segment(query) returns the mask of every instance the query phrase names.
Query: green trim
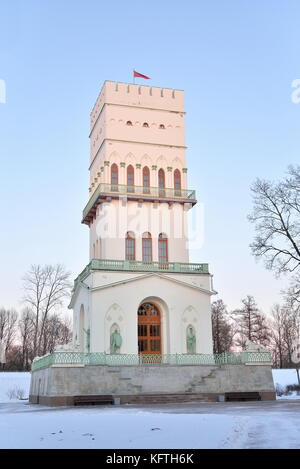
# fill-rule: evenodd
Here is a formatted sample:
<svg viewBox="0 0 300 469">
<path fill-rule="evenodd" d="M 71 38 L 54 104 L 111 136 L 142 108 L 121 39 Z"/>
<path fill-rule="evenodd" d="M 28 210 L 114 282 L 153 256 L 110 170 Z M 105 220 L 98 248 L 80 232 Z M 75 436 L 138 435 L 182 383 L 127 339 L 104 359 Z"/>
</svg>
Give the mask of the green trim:
<svg viewBox="0 0 300 469">
<path fill-rule="evenodd" d="M 96 365 L 119 366 L 147 366 L 151 365 L 155 366 L 194 365 L 214 365 L 219 366 L 227 364 L 235 365 L 260 363 L 261 364 L 271 364 L 272 360 L 270 352 L 243 352 L 237 353 L 207 354 L 151 354 L 147 355 L 141 354 L 107 354 L 104 352 L 85 353 L 81 352 L 55 352 L 41 357 L 37 357 L 32 364 L 32 371 L 56 365 Z"/>
<path fill-rule="evenodd" d="M 152 170 L 157 170 L 157 166 L 156 165 L 152 165 Z"/>
<path fill-rule="evenodd" d="M 103 271 L 101 270 L 110 271 L 108 270 L 117 271 L 155 272 L 170 273 L 207 274 L 209 274 L 209 265 L 206 263 L 185 263 L 173 262 L 161 263 L 152 261 L 152 262 L 106 259 L 92 259 L 90 262 L 74 281 L 74 288 L 88 276 L 93 271 Z"/>
<path fill-rule="evenodd" d="M 182 171 L 183 173 L 187 173 L 187 168 L 183 168 Z"/>
<path fill-rule="evenodd" d="M 171 172 L 173 168 L 171 167 L 167 167 L 167 171 L 170 172 Z"/>
<path fill-rule="evenodd" d="M 141 164 L 136 164 L 136 168 L 139 169 L 141 169 Z"/>
<path fill-rule="evenodd" d="M 104 161 L 104 166 L 109 166 L 110 164 L 110 162 L 108 161 Z"/>
<path fill-rule="evenodd" d="M 130 195 L 139 196 L 146 199 L 150 197 L 153 197 L 161 199 L 174 199 L 180 201 L 196 201 L 196 192 L 193 190 L 166 188 L 137 186 L 117 185 L 108 184 L 104 183 L 100 183 L 97 187 L 92 196 L 85 207 L 83 211 L 83 220 L 87 216 L 89 212 L 97 201 L 101 194 L 111 194 L 115 196 L 126 195 Z"/>
<path fill-rule="evenodd" d="M 121 162 L 120 164 L 120 168 L 121 167 L 125 168 L 126 164 L 125 162 Z"/>
</svg>

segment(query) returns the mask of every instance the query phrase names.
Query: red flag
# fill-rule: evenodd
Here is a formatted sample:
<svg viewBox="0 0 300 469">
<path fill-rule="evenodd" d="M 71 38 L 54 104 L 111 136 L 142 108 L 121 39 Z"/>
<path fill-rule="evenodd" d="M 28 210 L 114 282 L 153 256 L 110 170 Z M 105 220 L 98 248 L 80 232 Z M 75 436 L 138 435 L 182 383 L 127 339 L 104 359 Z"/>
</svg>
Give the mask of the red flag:
<svg viewBox="0 0 300 469">
<path fill-rule="evenodd" d="M 138 77 L 146 79 L 150 79 L 150 77 L 144 75 L 139 73 L 134 70 L 134 77 Z"/>
</svg>

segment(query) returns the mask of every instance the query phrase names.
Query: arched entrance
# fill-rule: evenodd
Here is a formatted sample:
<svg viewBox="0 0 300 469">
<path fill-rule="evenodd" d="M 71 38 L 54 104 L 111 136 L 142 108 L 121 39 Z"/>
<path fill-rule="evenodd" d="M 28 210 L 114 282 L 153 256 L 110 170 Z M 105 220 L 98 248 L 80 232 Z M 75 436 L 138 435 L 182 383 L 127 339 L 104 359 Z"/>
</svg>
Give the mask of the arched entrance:
<svg viewBox="0 0 300 469">
<path fill-rule="evenodd" d="M 161 315 L 159 310 L 157 306 L 149 302 L 145 302 L 139 307 L 138 312 L 138 350 L 139 354 L 146 356 L 145 357 L 150 355 L 149 359 L 151 360 L 151 355 L 155 361 L 155 356 L 161 355 L 162 346 L 161 341 Z"/>
</svg>

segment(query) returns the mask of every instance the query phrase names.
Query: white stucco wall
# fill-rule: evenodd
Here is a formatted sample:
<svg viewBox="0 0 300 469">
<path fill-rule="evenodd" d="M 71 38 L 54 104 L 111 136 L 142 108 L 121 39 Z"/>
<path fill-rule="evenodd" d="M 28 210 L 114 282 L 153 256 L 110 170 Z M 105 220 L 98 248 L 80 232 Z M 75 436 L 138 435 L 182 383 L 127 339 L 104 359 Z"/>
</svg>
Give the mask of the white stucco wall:
<svg viewBox="0 0 300 469">
<path fill-rule="evenodd" d="M 188 326 L 192 325 L 196 333 L 196 353 L 212 353 L 212 344 L 210 298 L 212 292 L 188 285 L 191 281 L 192 276 L 181 274 L 166 274 L 113 272 L 93 273 L 93 280 L 90 279 L 91 290 L 80 287 L 80 291 L 75 299 L 74 312 L 77 317 L 77 325 L 81 303 L 89 313 L 89 325 L 91 329 L 91 352 L 110 352 L 110 331 L 113 324 L 118 324 L 123 341 L 120 353 L 138 354 L 137 333 L 137 314 L 138 308 L 143 302 L 148 301 L 153 303 L 160 309 L 162 321 L 162 353 L 186 353 L 186 331 Z M 209 285 L 209 275 L 195 275 L 192 277 L 198 277 L 202 285 Z M 178 282 L 173 282 L 175 277 Z"/>
<path fill-rule="evenodd" d="M 90 228 L 90 259 L 94 258 L 111 259 L 125 259 L 125 236 L 128 231 L 133 232 L 136 238 L 136 260 L 142 260 L 142 235 L 146 232 L 150 232 L 152 239 L 152 249 L 153 261 L 158 261 L 158 237 L 160 233 L 165 233 L 168 238 L 168 257 L 170 262 L 189 262 L 188 249 L 188 227 L 187 220 L 188 208 L 182 204 L 176 203 L 170 206 L 166 203 L 162 203 L 155 205 L 149 202 L 140 203 L 132 201 L 126 203 L 119 200 L 114 200 L 98 206 L 97 216 Z"/>
</svg>

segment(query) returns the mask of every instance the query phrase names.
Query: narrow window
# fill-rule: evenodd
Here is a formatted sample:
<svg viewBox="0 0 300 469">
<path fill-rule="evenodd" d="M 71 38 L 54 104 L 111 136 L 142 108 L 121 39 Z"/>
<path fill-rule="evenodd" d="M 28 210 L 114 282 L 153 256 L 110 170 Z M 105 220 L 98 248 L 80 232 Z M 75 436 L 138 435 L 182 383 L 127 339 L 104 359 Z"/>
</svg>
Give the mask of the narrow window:
<svg viewBox="0 0 300 469">
<path fill-rule="evenodd" d="M 111 190 L 114 191 L 118 191 L 118 168 L 116 164 L 113 164 L 111 167 Z"/>
<path fill-rule="evenodd" d="M 151 235 L 148 231 L 147 233 L 144 233 L 142 239 L 142 256 L 143 262 L 152 262 L 152 240 Z"/>
<path fill-rule="evenodd" d="M 163 169 L 160 169 L 158 173 L 159 190 L 159 194 L 160 196 L 164 196 L 165 194 L 165 173 Z"/>
<path fill-rule="evenodd" d="M 131 121 L 127 121 L 126 124 L 126 125 L 131 126 L 133 125 Z"/>
<path fill-rule="evenodd" d="M 125 242 L 125 256 L 126 260 L 135 260 L 135 238 L 134 233 L 130 232 L 127 232 Z"/>
<path fill-rule="evenodd" d="M 132 165 L 129 165 L 127 168 L 127 192 L 134 192 L 134 169 Z"/>
<path fill-rule="evenodd" d="M 175 195 L 177 196 L 181 196 L 181 174 L 179 170 L 177 168 L 174 172 L 174 183 Z"/>
<path fill-rule="evenodd" d="M 150 171 L 148 167 L 146 165 L 143 169 L 143 193 L 150 193 Z"/>
<path fill-rule="evenodd" d="M 160 124 L 159 127 L 159 129 L 165 129 L 165 128 L 164 124 Z"/>
<path fill-rule="evenodd" d="M 164 234 L 162 232 L 159 236 L 158 243 L 158 251 L 159 263 L 165 265 L 168 261 L 168 248 L 167 241 L 168 243 L 167 236 Z"/>
<path fill-rule="evenodd" d="M 149 126 L 150 125 L 146 122 L 144 122 L 143 124 L 143 128 L 144 127 L 148 128 Z"/>
</svg>

